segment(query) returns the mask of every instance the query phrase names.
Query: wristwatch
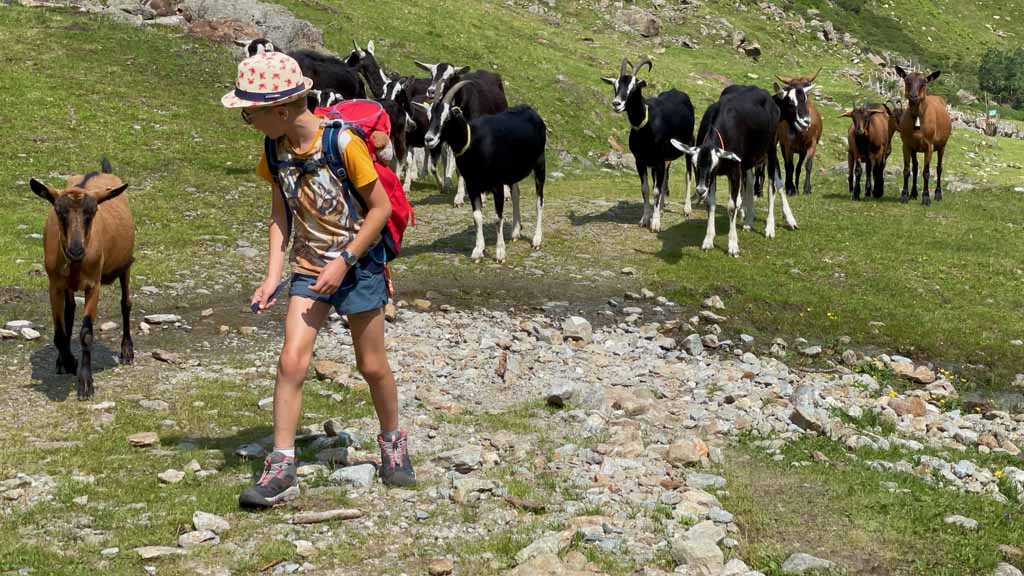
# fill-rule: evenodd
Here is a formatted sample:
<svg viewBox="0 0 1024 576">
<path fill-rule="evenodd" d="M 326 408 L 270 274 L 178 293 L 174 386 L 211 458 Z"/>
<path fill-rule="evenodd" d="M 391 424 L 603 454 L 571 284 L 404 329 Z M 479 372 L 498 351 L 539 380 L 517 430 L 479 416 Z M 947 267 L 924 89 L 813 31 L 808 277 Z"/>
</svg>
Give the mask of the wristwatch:
<svg viewBox="0 0 1024 576">
<path fill-rule="evenodd" d="M 358 259 L 356 256 L 346 249 L 341 252 L 341 257 L 349 267 L 353 266 L 357 263 Z"/>
</svg>

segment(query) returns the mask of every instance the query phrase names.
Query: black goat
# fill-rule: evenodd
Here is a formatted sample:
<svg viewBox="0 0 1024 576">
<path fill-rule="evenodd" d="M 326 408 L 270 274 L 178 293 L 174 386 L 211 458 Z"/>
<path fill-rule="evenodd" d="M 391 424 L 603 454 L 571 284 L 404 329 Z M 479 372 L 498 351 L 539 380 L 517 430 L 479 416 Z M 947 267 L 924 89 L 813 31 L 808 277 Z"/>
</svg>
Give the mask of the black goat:
<svg viewBox="0 0 1024 576">
<path fill-rule="evenodd" d="M 367 98 L 366 85 L 370 87 L 371 96 L 375 97 L 382 96 L 386 79 L 375 58 L 373 41 L 367 44 L 367 50 L 363 50 L 354 42 L 354 49 L 344 60 L 332 55 L 310 50 L 300 50 L 288 53 L 299 65 L 304 75 L 313 80 L 313 88 L 320 90 L 332 90 L 342 95 L 346 99 Z M 276 51 L 273 43 L 263 37 L 249 41 L 240 40 L 235 43 L 244 47 L 248 56 L 264 52 Z"/>
<path fill-rule="evenodd" d="M 621 62 L 619 78 L 601 78 L 616 89 L 611 106 L 616 113 L 626 112 L 631 128 L 629 139 L 629 148 L 636 161 L 636 167 L 640 177 L 644 206 L 640 226 L 649 226 L 651 231 L 658 232 L 661 228 L 661 213 L 669 192 L 668 181 L 671 162 L 683 154 L 669 142 L 674 139 L 692 146 L 694 125 L 694 108 L 687 94 L 674 89 L 663 92 L 655 98 L 644 99 L 642 93 L 647 81 L 636 78 L 638 73 L 643 66 L 653 69 L 651 61 L 645 58 L 630 70 L 628 58 Z M 690 191 L 691 164 L 687 161 L 687 188 L 684 207 L 684 215 L 691 216 Z M 649 199 L 648 168 L 651 172 L 657 196 L 652 210 Z"/>
<path fill-rule="evenodd" d="M 429 168 L 439 163 L 443 147 L 430 150 L 425 147 L 424 139 L 429 123 L 429 113 L 417 103 L 427 103 L 426 93 L 431 83 L 430 79 L 415 78 L 410 75 L 397 78 L 389 79 L 384 85 L 384 98 L 398 102 L 405 109 L 409 116 L 407 121 L 406 144 L 407 154 L 398 167 L 404 175 L 404 186 L 406 193 L 410 191 L 416 168 L 421 166 L 418 176 L 425 175 Z M 443 182 L 438 178 L 439 189 L 444 192 L 451 182 Z M 417 162 L 417 156 L 422 153 L 422 163 Z M 438 173 L 434 170 L 435 178 Z"/>
<path fill-rule="evenodd" d="M 485 115 L 500 113 L 508 109 L 508 104 L 501 76 L 487 71 L 469 72 L 469 67 L 455 67 L 448 63 L 430 64 L 415 61 L 416 65 L 431 72 L 431 83 L 426 92 L 426 99 L 434 101 L 444 97 L 452 86 L 463 81 L 471 81 L 455 97 L 453 104 L 461 109 L 464 117 L 470 121 Z M 455 206 L 461 206 L 465 197 L 465 185 L 460 178 L 454 202 Z M 444 185 L 450 184 L 452 164 L 449 158 L 445 158 L 446 171 Z"/>
<path fill-rule="evenodd" d="M 774 209 L 774 196 L 778 191 L 782 199 L 784 215 L 789 226 L 795 230 L 797 224 L 790 211 L 786 195 L 777 190 L 780 174 L 777 152 L 777 128 L 781 115 L 779 109 L 768 92 L 753 86 L 730 86 L 723 91 L 718 102 L 710 107 L 701 124 L 699 146 L 689 146 L 675 139 L 671 144 L 688 155 L 696 169 L 696 185 L 698 196 L 707 201 L 708 215 L 707 232 L 701 248 L 706 250 L 714 248 L 715 226 L 715 180 L 718 175 L 727 176 L 730 187 L 730 224 L 728 253 L 732 256 L 739 256 L 736 218 L 740 210 L 738 202 L 742 185 L 743 192 L 743 209 L 746 221 L 745 228 L 749 228 L 753 220 L 753 169 L 766 162 L 770 185 L 769 208 L 765 234 L 769 239 L 775 236 Z"/>
<path fill-rule="evenodd" d="M 459 93 L 473 85 L 472 81 L 462 81 L 453 86 L 441 101 L 430 107 L 430 123 L 425 140 L 428 147 L 435 148 L 445 142 L 453 150 L 458 168 L 469 195 L 477 230 L 476 243 L 471 258 L 476 259 L 482 258 L 484 253 L 482 194 L 489 191 L 493 194 L 497 220 L 496 260 L 500 262 L 505 260 L 505 246 L 503 226 L 504 186 L 510 186 L 513 209 L 512 241 L 518 239 L 520 234 L 520 194 L 518 182 L 533 172 L 537 196 L 537 219 L 532 245 L 535 249 L 540 248 L 542 241 L 543 194 L 546 166 L 545 160 L 546 130 L 545 123 L 533 108 L 523 105 L 495 114 L 468 119 L 462 109 L 453 103 Z"/>
</svg>

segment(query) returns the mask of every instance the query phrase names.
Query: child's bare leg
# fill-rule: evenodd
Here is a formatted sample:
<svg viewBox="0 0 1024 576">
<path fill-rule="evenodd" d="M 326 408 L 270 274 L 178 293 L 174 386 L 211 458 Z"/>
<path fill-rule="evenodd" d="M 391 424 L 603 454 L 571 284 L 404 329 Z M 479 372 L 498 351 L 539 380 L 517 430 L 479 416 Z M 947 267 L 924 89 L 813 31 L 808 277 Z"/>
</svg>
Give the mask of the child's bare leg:
<svg viewBox="0 0 1024 576">
<path fill-rule="evenodd" d="M 396 382 L 386 356 L 385 339 L 385 321 L 382 309 L 349 315 L 349 322 L 358 368 L 369 386 L 376 413 L 380 424 L 381 432 L 390 432 L 398 430 L 398 398 Z"/>
<path fill-rule="evenodd" d="M 285 324 L 285 338 L 278 365 L 273 408 L 274 432 L 274 447 L 284 449 L 293 448 L 295 435 L 301 413 L 303 382 L 311 360 L 317 333 L 331 309 L 329 304 L 302 297 L 292 297 L 289 302 Z"/>
</svg>

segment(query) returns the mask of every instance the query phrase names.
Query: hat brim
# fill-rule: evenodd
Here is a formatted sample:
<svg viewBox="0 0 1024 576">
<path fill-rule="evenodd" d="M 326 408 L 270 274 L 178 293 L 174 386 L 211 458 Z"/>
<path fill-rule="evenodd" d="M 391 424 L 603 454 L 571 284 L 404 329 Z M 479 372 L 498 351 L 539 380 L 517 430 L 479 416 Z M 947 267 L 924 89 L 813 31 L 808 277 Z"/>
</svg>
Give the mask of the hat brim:
<svg viewBox="0 0 1024 576">
<path fill-rule="evenodd" d="M 229 109 L 252 108 L 275 106 L 303 98 L 312 89 L 313 83 L 312 79 L 303 76 L 304 89 L 300 92 L 290 96 L 278 100 L 266 102 L 262 101 L 252 101 L 240 98 L 236 95 L 234 90 L 230 91 L 222 97 L 221 102 L 224 107 Z"/>
</svg>

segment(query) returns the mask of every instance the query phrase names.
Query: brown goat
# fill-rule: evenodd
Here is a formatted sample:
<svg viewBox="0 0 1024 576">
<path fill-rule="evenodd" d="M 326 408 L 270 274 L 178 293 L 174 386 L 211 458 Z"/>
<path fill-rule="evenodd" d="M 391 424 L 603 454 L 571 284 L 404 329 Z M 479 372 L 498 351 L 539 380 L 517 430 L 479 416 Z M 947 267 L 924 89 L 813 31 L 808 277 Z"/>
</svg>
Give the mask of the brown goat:
<svg viewBox="0 0 1024 576">
<path fill-rule="evenodd" d="M 891 139 L 894 132 L 891 128 L 895 123 L 892 119 L 892 109 L 876 104 L 869 104 L 844 113 L 839 117 L 848 117 L 853 120 L 848 131 L 848 178 L 849 190 L 854 201 L 860 201 L 862 164 L 867 176 L 865 183 L 865 196 L 882 197 L 884 193 L 884 170 L 887 158 L 891 152 Z"/>
<path fill-rule="evenodd" d="M 772 83 L 775 92 L 774 99 L 781 112 L 781 119 L 778 125 L 777 134 L 781 148 L 786 171 L 786 193 L 791 196 L 796 194 L 799 187 L 801 169 L 806 157 L 806 175 L 803 191 L 806 196 L 812 193 L 811 178 L 816 149 L 821 137 L 823 129 L 822 119 L 811 99 L 811 91 L 818 72 L 811 76 L 790 78 L 775 76 L 784 86 Z M 795 181 L 793 158 L 794 153 L 799 156 L 795 169 Z"/>
<path fill-rule="evenodd" d="M 942 71 L 935 71 L 928 75 L 917 73 L 909 73 L 898 66 L 894 68 L 900 77 L 904 79 L 906 97 L 908 105 L 900 120 L 899 129 L 903 143 L 904 163 L 904 181 L 901 199 L 904 203 L 917 198 L 917 180 L 918 166 L 917 153 L 924 153 L 923 187 L 922 205 L 930 205 L 929 186 L 930 169 L 932 153 L 937 152 L 935 199 L 939 202 L 942 198 L 942 188 L 941 184 L 944 150 L 952 129 L 951 122 L 944 98 L 928 94 L 928 84 L 938 78 Z M 911 193 L 908 197 L 907 183 L 911 174 L 909 168 L 913 163 L 913 183 Z"/>
<path fill-rule="evenodd" d="M 56 367 L 57 373 L 78 373 L 78 400 L 90 399 L 94 394 L 92 370 L 92 346 L 101 285 L 120 280 L 123 329 L 121 345 L 121 362 L 128 365 L 134 361 L 134 351 L 130 331 L 130 311 L 129 272 L 132 264 L 135 232 L 127 200 L 122 194 L 128 186 L 112 174 L 109 163 L 104 158 L 101 173 L 71 176 L 65 190 L 56 190 L 33 178 L 29 183 L 33 193 L 53 204 L 44 228 L 44 262 L 49 281 L 49 293 L 54 329 L 54 344 L 58 352 Z M 82 360 L 79 366 L 71 351 L 70 343 L 76 305 L 74 295 L 78 291 L 85 292 L 85 312 L 80 333 Z"/>
</svg>

